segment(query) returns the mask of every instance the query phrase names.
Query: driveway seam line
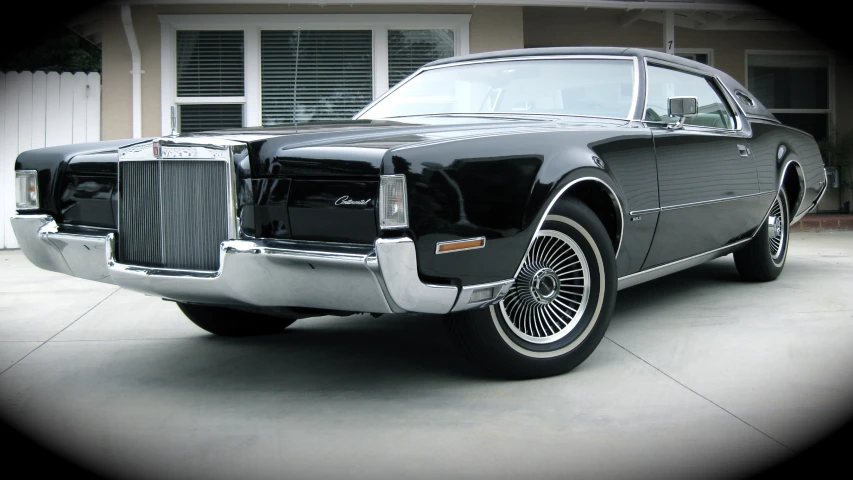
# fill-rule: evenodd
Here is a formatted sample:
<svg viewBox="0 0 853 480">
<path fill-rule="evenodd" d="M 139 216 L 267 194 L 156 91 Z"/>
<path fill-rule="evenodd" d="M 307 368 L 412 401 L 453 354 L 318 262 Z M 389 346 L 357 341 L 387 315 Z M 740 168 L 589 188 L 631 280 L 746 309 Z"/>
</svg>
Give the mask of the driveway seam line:
<svg viewBox="0 0 853 480">
<path fill-rule="evenodd" d="M 681 382 L 633 352 L 623 346 L 607 336 L 605 338 L 623 350 L 649 366 L 679 385 L 718 408 L 731 416 L 777 444 L 793 454 L 794 450 L 738 416 L 717 403 Z"/>
<path fill-rule="evenodd" d="M 116 287 L 116 289 L 97 303 L 60 330 L 21 358 L 8 367 L 1 371 L 0 370 L 0 375 L 4 374 L 9 370 L 25 359 L 44 345 L 78 321 L 100 305 L 121 289 Z"/>
</svg>

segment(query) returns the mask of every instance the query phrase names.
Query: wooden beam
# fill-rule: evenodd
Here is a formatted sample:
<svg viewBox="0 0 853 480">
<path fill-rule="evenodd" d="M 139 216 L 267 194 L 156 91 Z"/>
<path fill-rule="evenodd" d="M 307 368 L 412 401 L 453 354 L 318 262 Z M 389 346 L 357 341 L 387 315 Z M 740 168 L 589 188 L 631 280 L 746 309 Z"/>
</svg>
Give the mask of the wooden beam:
<svg viewBox="0 0 853 480">
<path fill-rule="evenodd" d="M 644 10 L 635 10 L 627 12 L 620 17 L 619 22 L 620 27 L 626 27 L 632 24 L 641 18 L 644 13 Z"/>
<path fill-rule="evenodd" d="M 682 11 L 681 13 L 685 16 L 695 21 L 699 24 L 703 25 L 707 24 L 709 20 L 699 12 Z"/>
</svg>

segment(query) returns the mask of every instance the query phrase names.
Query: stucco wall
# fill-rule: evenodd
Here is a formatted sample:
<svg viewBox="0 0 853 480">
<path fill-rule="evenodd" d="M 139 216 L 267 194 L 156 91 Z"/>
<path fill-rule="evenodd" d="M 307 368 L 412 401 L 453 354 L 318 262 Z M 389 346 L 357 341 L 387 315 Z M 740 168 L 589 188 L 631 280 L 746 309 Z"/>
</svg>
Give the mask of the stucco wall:
<svg viewBox="0 0 853 480">
<path fill-rule="evenodd" d="M 161 46 L 159 14 L 326 14 L 413 13 L 468 13 L 472 15 L 469 27 L 469 43 L 471 53 L 503 49 L 522 48 L 524 44 L 522 7 L 461 6 L 427 7 L 413 5 L 397 6 L 334 6 L 320 7 L 303 5 L 288 7 L 284 2 L 280 5 L 192 5 L 170 6 L 140 6 L 131 8 L 132 17 L 142 56 L 142 97 L 143 101 L 142 122 L 142 135 L 147 136 L 161 135 L 160 88 L 160 52 Z M 129 138 L 132 134 L 131 60 L 129 47 L 122 23 L 118 6 L 103 7 L 104 28 L 103 37 L 103 114 L 102 139 Z"/>
</svg>

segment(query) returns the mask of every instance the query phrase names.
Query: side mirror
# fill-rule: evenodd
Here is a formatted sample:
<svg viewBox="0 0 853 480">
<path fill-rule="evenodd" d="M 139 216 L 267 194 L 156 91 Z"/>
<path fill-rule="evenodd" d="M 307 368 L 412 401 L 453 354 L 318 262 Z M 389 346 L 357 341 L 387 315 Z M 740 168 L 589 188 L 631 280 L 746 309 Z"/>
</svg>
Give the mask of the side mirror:
<svg viewBox="0 0 853 480">
<path fill-rule="evenodd" d="M 678 122 L 669 128 L 674 129 L 682 128 L 685 118 L 693 117 L 698 114 L 698 101 L 697 97 L 685 97 L 669 97 L 667 103 L 669 116 L 678 118 Z"/>
</svg>

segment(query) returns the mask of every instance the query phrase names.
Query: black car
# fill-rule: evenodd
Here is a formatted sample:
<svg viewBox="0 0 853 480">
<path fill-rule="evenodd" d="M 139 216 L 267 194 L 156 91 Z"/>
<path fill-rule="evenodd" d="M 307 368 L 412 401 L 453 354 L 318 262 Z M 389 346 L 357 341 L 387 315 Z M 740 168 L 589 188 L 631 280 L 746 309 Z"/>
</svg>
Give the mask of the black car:
<svg viewBox="0 0 853 480">
<path fill-rule="evenodd" d="M 603 337 L 613 311 L 617 291 L 733 252 L 739 274 L 751 281 L 775 280 L 785 265 L 789 226 L 815 207 L 826 188 L 826 173 L 816 142 L 809 134 L 781 124 L 751 93 L 725 73 L 696 62 L 648 50 L 617 48 L 555 48 L 506 51 L 451 58 L 429 63 L 362 110 L 351 121 L 235 130 L 43 148 L 22 153 L 16 161 L 17 213 L 11 224 L 27 258 L 39 267 L 172 300 L 194 323 L 214 334 L 230 336 L 278 332 L 299 318 L 327 315 L 410 313 L 444 314 L 449 330 L 474 361 L 503 376 L 536 377 L 566 372 L 587 358 Z"/>
</svg>

